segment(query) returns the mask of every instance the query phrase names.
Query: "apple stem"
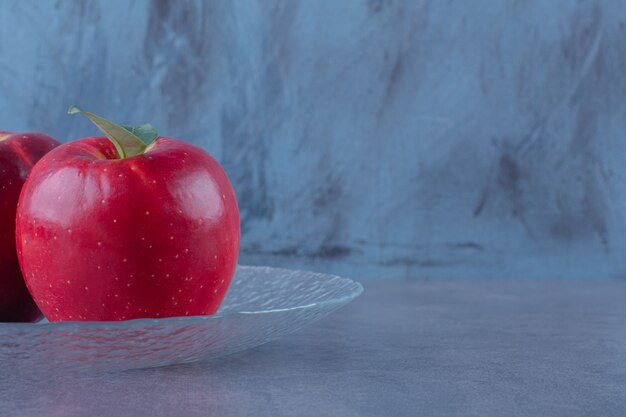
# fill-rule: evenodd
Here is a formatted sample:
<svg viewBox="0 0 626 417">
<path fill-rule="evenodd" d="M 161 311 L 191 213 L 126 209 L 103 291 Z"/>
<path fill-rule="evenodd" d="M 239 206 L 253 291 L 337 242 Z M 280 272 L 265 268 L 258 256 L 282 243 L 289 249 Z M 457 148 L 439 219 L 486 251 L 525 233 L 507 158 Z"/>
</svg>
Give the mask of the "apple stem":
<svg viewBox="0 0 626 417">
<path fill-rule="evenodd" d="M 150 124 L 146 124 L 134 127 L 117 124 L 100 116 L 94 114 L 83 110 L 76 106 L 71 106 L 68 111 L 68 114 L 81 114 L 87 117 L 101 130 L 114 145 L 118 154 L 121 159 L 138 155 L 144 153 L 149 144 L 158 136 L 156 130 Z"/>
</svg>

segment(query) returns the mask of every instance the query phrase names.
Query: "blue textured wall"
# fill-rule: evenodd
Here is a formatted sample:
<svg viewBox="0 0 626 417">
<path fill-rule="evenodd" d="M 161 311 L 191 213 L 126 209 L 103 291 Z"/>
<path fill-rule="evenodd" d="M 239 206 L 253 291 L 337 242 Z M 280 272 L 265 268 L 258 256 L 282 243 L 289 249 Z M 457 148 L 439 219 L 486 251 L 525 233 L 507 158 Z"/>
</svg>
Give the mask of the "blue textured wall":
<svg viewBox="0 0 626 417">
<path fill-rule="evenodd" d="M 578 278 L 624 277 L 626 273 L 626 9 L 624 3 L 604 1 L 399 1 L 385 0 L 301 1 L 1 1 L 0 6 L 0 126 L 6 130 L 43 130 L 64 141 L 95 133 L 86 121 L 64 115 L 69 104 L 76 104 L 124 122 L 152 122 L 163 135 L 176 136 L 203 146 L 224 164 L 235 186 L 242 210 L 243 242 L 241 261 L 332 271 L 357 277 Z"/>
</svg>

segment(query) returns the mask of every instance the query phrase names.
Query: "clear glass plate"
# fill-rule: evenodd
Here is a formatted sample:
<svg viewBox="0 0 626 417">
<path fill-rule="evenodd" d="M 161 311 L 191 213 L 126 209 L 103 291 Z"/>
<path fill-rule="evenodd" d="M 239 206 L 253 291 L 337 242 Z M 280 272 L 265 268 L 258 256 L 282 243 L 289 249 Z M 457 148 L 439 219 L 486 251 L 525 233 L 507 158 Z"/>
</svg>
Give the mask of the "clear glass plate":
<svg viewBox="0 0 626 417">
<path fill-rule="evenodd" d="M 263 344 L 299 329 L 325 316 L 358 296 L 364 290 L 360 284 L 347 279 L 325 274 L 263 267 L 239 266 L 227 295 L 218 313 L 212 316 L 182 317 L 158 319 L 143 319 L 115 322 L 70 322 L 26 324 L 0 323 L 0 369 L 2 373 L 36 368 L 42 370 L 57 368 L 119 370 L 154 367 L 204 360 L 240 351 Z"/>
</svg>

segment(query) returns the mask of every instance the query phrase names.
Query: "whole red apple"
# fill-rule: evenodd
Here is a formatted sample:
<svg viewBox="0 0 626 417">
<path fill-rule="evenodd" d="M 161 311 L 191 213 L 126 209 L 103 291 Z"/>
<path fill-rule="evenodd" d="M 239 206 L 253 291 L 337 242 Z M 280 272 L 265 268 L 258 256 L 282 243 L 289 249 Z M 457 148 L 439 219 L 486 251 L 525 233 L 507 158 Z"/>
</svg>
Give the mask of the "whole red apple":
<svg viewBox="0 0 626 417">
<path fill-rule="evenodd" d="M 18 133 L 0 132 L 0 322 L 27 322 L 36 320 L 42 315 L 33 301 L 27 289 L 19 267 L 15 241 L 15 229 L 16 209 L 21 189 L 28 174 L 35 163 L 44 155 L 60 143 L 49 136 L 41 133 Z"/>
<path fill-rule="evenodd" d="M 86 114 L 108 136 L 86 138 L 62 145 L 44 157 L 34 168 L 24 186 L 18 207 L 16 237 L 21 266 L 28 287 L 36 303 L 50 321 L 93 321 L 215 314 L 235 272 L 240 238 L 239 213 L 234 192 L 225 172 L 216 160 L 204 150 L 180 140 L 160 137 L 147 147 L 139 138 L 155 139 L 156 134 L 149 125 L 132 128 L 120 126 L 98 116 L 72 108 L 70 112 Z"/>
</svg>

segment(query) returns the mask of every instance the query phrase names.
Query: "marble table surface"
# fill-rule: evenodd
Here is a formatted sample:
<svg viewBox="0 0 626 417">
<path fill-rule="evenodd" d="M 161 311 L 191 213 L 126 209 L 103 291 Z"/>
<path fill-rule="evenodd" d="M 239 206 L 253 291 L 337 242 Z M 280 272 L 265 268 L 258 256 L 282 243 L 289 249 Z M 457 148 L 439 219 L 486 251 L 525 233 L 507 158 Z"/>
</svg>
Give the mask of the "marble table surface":
<svg viewBox="0 0 626 417">
<path fill-rule="evenodd" d="M 0 368 L 0 416 L 251 416 L 440 416 L 626 416 L 626 281 L 486 281 L 386 282 L 365 283 L 366 292 L 353 303 L 320 322 L 293 335 L 252 350 L 213 362 L 99 375 L 45 374 L 9 374 Z"/>
</svg>

